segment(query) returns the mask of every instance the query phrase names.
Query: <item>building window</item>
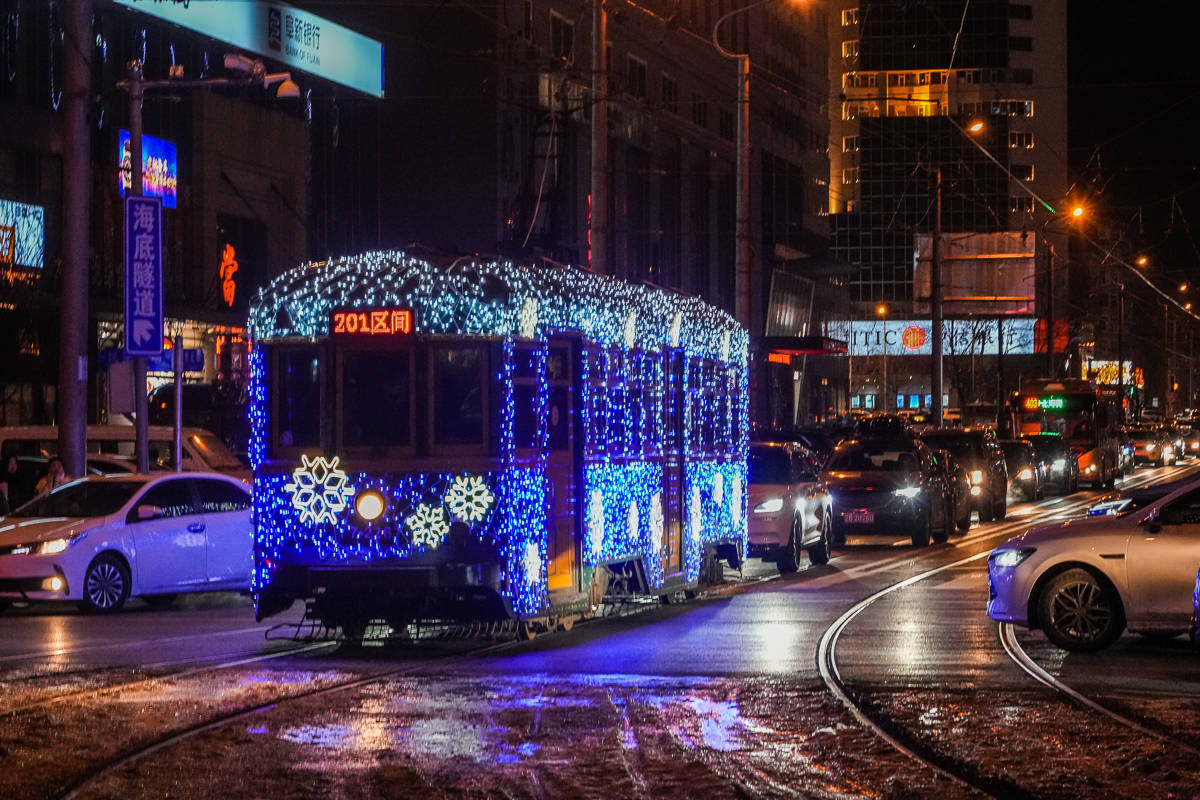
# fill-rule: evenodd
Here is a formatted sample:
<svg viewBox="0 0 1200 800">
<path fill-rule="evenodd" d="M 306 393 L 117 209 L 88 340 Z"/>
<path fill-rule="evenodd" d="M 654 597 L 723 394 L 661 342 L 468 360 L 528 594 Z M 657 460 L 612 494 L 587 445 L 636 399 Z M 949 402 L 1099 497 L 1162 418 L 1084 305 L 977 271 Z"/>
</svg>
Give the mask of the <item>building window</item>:
<svg viewBox="0 0 1200 800">
<path fill-rule="evenodd" d="M 1034 137 L 1032 132 L 1021 132 L 1009 131 L 1009 147 L 1015 149 L 1032 149 L 1034 146 Z"/>
<path fill-rule="evenodd" d="M 1022 19 L 1029 20 L 1033 18 L 1033 5 L 1019 4 L 1009 4 L 1009 15 L 1010 19 Z"/>
<path fill-rule="evenodd" d="M 722 138 L 731 141 L 735 139 L 735 128 L 734 113 L 728 109 L 722 108 L 719 111 L 719 132 Z"/>
<path fill-rule="evenodd" d="M 692 121 L 701 128 L 707 128 L 708 124 L 708 103 L 698 94 L 694 93 L 692 97 Z"/>
<path fill-rule="evenodd" d="M 859 21 L 859 8 L 848 8 L 841 11 L 841 23 L 843 27 L 857 25 Z"/>
<path fill-rule="evenodd" d="M 567 64 L 573 63 L 573 42 L 574 24 L 556 12 L 551 11 L 550 16 L 551 42 L 551 51 L 554 57 Z"/>
<path fill-rule="evenodd" d="M 860 149 L 858 135 L 844 136 L 842 142 L 842 148 L 843 152 L 854 152 Z"/>
<path fill-rule="evenodd" d="M 1033 101 L 1017 100 L 996 100 L 990 102 L 990 110 L 991 114 L 1000 116 L 1021 117 L 1034 117 L 1034 112 Z"/>
<path fill-rule="evenodd" d="M 854 102 L 842 102 L 842 120 L 847 121 L 858 119 L 857 109 L 858 111 L 858 103 Z"/>
<path fill-rule="evenodd" d="M 678 109 L 678 84 L 674 79 L 664 74 L 661 81 L 661 101 L 664 109 L 672 113 L 677 113 Z"/>
<path fill-rule="evenodd" d="M 1034 207 L 1033 197 L 1023 196 L 1021 197 L 1012 197 L 1010 207 L 1011 213 L 1033 213 Z"/>
<path fill-rule="evenodd" d="M 847 59 L 852 58 L 857 58 L 859 54 L 859 41 L 857 40 L 842 41 L 842 57 Z"/>
<path fill-rule="evenodd" d="M 629 93 L 634 97 L 642 99 L 646 98 L 647 74 L 647 66 L 645 62 L 634 56 L 630 55 L 628 59 L 629 82 L 628 89 Z"/>
<path fill-rule="evenodd" d="M 843 184 L 857 184 L 859 181 L 859 167 L 848 167 L 843 169 L 842 180 Z"/>
<path fill-rule="evenodd" d="M 843 74 L 843 88 L 865 88 L 876 87 L 878 79 L 877 73 L 871 72 L 849 72 Z"/>
<path fill-rule="evenodd" d="M 1033 50 L 1033 41 L 1032 37 L 1014 36 L 1009 37 L 1009 49 L 1013 51 L 1019 51 L 1028 52 Z"/>
<path fill-rule="evenodd" d="M 1034 180 L 1034 165 L 1012 164 L 1011 167 L 1012 174 L 1017 178 L 1027 182 Z"/>
<path fill-rule="evenodd" d="M 959 80 L 967 84 L 977 84 L 981 82 L 982 78 L 982 74 L 981 70 L 976 69 L 972 70 L 959 70 L 958 73 Z"/>
</svg>

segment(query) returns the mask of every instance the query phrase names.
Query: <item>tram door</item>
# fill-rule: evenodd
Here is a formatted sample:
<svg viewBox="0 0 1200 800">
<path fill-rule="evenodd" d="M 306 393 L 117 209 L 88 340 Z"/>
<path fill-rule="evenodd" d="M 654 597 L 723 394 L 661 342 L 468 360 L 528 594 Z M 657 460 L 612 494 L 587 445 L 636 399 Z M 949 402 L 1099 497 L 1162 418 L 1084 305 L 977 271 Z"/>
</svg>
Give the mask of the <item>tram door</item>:
<svg viewBox="0 0 1200 800">
<path fill-rule="evenodd" d="M 548 449 L 547 476 L 550 485 L 549 508 L 550 529 L 549 538 L 548 590 L 578 590 L 579 555 L 575 536 L 577 493 L 575 482 L 575 430 L 572 424 L 575 398 L 571 388 L 573 365 L 571 342 L 553 339 L 549 345 L 546 370 L 548 387 L 547 410 Z"/>
<path fill-rule="evenodd" d="M 664 416 L 663 510 L 664 514 L 663 541 L 660 545 L 665 551 L 664 573 L 668 576 L 681 572 L 683 568 L 682 546 L 684 539 L 685 499 L 684 460 L 685 446 L 683 434 L 683 371 L 686 367 L 685 352 L 678 350 L 665 350 L 661 356 L 664 360 L 663 373 L 666 383 L 663 393 L 663 405 L 661 412 Z"/>
</svg>

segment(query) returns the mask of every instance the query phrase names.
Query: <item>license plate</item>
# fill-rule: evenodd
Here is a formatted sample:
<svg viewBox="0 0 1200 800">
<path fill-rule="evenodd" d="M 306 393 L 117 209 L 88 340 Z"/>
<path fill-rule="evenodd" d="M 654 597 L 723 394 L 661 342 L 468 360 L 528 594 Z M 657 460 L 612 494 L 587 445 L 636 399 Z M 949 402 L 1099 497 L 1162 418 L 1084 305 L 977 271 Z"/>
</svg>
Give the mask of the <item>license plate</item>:
<svg viewBox="0 0 1200 800">
<path fill-rule="evenodd" d="M 847 524 L 869 524 L 874 522 L 874 512 L 867 510 L 854 510 L 846 512 L 844 519 Z"/>
</svg>

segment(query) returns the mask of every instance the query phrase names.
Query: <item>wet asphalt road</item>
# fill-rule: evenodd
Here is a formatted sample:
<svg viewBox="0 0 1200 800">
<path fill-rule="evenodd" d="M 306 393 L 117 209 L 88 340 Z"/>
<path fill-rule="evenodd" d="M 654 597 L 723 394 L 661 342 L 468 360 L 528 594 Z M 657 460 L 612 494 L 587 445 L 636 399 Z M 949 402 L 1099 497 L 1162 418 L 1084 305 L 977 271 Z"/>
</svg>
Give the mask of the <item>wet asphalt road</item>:
<svg viewBox="0 0 1200 800">
<path fill-rule="evenodd" d="M 712 752 L 742 749 L 739 739 L 779 734 L 762 726 L 772 713 L 749 715 L 757 700 L 752 691 L 768 686 L 768 694 L 800 688 L 818 695 L 823 686 L 815 652 L 825 630 L 854 603 L 898 582 L 983 553 L 1027 527 L 1079 515 L 1095 493 L 1082 492 L 1070 497 L 1011 505 L 1006 521 L 975 526 L 944 544 L 916 551 L 900 538 L 853 539 L 824 567 L 803 566 L 798 574 L 780 579 L 773 565 L 750 561 L 740 578 L 693 603 L 654 607 L 630 616 L 594 620 L 484 658 L 451 658 L 426 671 L 438 690 L 459 698 L 459 705 L 433 703 L 422 692 L 423 678 L 406 678 L 389 688 L 420 712 L 423 735 L 406 738 L 409 759 L 482 759 L 505 764 L 536 757 L 528 733 L 484 736 L 461 715 L 480 696 L 498 698 L 488 706 L 491 715 L 558 705 L 548 688 L 570 686 L 571 701 L 594 712 L 597 702 L 614 713 L 623 753 L 654 750 L 639 737 L 631 707 L 663 709 L 675 742 L 696 740 Z M 1003 652 L 996 625 L 983 614 L 987 596 L 986 560 L 980 557 L 930 576 L 879 599 L 847 624 L 834 651 L 844 680 L 857 689 L 875 693 L 987 691 L 992 696 L 1035 690 L 1037 685 Z M 85 617 L 71 608 L 40 606 L 14 609 L 0 617 L 0 684 L 32 675 L 154 665 L 201 666 L 278 653 L 294 644 L 279 631 L 268 640 L 271 627 L 299 619 L 299 610 L 256 624 L 247 597 L 223 594 L 185 599 L 167 610 L 148 609 L 135 601 L 128 612 L 109 617 Z M 1040 665 L 1079 691 L 1152 719 L 1156 708 L 1176 698 L 1200 699 L 1200 653 L 1183 638 L 1161 641 L 1126 635 L 1106 653 L 1068 656 L 1049 645 L 1040 633 L 1019 631 L 1018 639 Z M 272 661 L 274 669 L 369 672 L 430 653 L 425 646 L 351 651 L 329 647 Z M 342 719 L 320 724 L 249 727 L 248 748 L 264 733 L 298 746 L 355 750 L 363 735 L 360 723 Z M 1125 485 L 1179 478 L 1195 467 L 1139 470 Z M 646 774 L 629 768 L 631 794 L 647 794 Z M 402 716 L 416 712 L 392 702 L 371 715 Z M 833 795 L 856 796 L 853 781 L 837 787 Z M 706 779 L 737 782 L 714 767 Z M 744 690 L 740 708 L 727 698 Z M 602 699 L 579 700 L 599 690 Z"/>
</svg>

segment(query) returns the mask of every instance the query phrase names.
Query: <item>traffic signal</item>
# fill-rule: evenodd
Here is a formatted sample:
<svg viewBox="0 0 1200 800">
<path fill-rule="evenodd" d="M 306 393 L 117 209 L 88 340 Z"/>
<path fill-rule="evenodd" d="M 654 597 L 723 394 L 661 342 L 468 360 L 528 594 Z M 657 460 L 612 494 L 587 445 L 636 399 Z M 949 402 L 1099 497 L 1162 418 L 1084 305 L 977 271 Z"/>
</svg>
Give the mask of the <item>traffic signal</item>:
<svg viewBox="0 0 1200 800">
<path fill-rule="evenodd" d="M 1174 374 L 1169 374 L 1169 385 L 1172 392 L 1176 392 L 1179 388 L 1179 384 Z"/>
</svg>

